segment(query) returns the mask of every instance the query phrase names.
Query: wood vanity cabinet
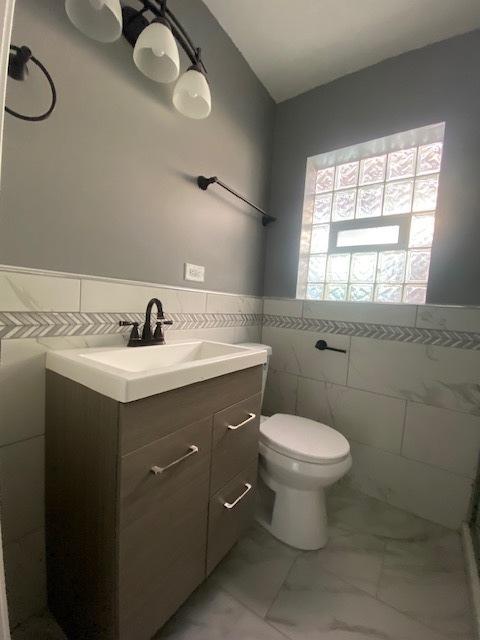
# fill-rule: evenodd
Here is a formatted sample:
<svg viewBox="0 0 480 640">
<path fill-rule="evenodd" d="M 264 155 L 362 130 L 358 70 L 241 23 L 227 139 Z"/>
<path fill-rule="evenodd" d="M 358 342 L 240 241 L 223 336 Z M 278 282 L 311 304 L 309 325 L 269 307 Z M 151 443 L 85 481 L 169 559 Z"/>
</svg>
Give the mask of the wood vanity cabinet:
<svg viewBox="0 0 480 640">
<path fill-rule="evenodd" d="M 257 470 L 258 440 L 261 399 L 261 367 L 257 366 L 125 404 L 115 401 L 51 371 L 47 371 L 46 448 L 46 512 L 48 591 L 49 607 L 70 640 L 149 640 L 222 559 L 252 520 Z"/>
</svg>

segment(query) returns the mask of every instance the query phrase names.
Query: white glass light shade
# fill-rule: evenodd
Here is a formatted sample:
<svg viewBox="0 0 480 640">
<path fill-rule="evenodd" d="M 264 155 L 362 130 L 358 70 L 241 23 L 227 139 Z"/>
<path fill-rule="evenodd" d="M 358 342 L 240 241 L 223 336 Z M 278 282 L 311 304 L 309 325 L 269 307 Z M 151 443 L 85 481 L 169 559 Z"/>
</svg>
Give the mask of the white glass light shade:
<svg viewBox="0 0 480 640">
<path fill-rule="evenodd" d="M 87 36 L 95 40 L 106 43 L 115 41 L 121 36 L 123 21 L 120 0 L 65 0 L 65 10 L 70 20 L 76 28 Z"/>
<path fill-rule="evenodd" d="M 136 42 L 133 55 L 134 61 L 138 69 L 147 77 L 157 82 L 167 83 L 176 80 L 179 74 L 180 65 L 178 47 L 170 29 L 165 25 L 159 22 L 153 22 L 143 30 Z"/>
<path fill-rule="evenodd" d="M 211 95 L 208 83 L 204 75 L 200 72 L 194 69 L 189 69 L 179 79 L 175 87 L 173 97 L 173 104 L 178 111 L 189 118 L 198 119 L 203 119 L 208 117 L 211 111 Z"/>
</svg>

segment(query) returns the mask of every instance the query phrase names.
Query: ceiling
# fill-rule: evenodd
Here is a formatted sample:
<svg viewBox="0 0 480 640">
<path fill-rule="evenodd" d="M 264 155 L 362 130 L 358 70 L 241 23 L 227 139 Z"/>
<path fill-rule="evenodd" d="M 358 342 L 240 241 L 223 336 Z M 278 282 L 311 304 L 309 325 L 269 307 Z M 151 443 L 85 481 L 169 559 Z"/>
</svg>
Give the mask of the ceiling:
<svg viewBox="0 0 480 640">
<path fill-rule="evenodd" d="M 480 0 L 293 0 L 203 0 L 210 10 L 241 52 L 252 69 L 277 103 L 339 77 L 399 54 L 480 27 Z"/>
</svg>

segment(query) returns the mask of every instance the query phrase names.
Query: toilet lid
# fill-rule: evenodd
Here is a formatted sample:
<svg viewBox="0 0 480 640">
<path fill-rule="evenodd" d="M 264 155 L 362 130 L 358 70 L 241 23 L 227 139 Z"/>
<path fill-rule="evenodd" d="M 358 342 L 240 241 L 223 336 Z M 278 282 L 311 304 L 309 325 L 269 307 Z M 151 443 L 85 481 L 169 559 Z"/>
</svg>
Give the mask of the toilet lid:
<svg viewBox="0 0 480 640">
<path fill-rule="evenodd" d="M 346 458 L 351 450 L 349 444 L 344 436 L 332 428 L 319 422 L 298 416 L 283 414 L 275 414 L 260 424 L 261 439 L 265 444 L 278 452 L 300 461 L 329 463 Z"/>
</svg>

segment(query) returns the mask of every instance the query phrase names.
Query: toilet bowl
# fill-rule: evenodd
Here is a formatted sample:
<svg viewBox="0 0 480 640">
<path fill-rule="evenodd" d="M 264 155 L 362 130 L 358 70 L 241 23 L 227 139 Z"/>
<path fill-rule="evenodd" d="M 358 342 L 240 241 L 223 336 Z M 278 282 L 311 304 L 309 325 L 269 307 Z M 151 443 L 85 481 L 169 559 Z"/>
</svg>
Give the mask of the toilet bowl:
<svg viewBox="0 0 480 640">
<path fill-rule="evenodd" d="M 274 494 L 269 516 L 265 517 L 265 509 L 259 516 L 261 522 L 274 536 L 293 547 L 305 550 L 319 549 L 326 545 L 328 539 L 327 516 L 325 502 L 325 488 L 333 484 L 348 472 L 352 463 L 348 441 L 340 434 L 326 425 L 302 417 L 283 414 L 277 414 L 261 422 L 259 473 L 261 479 Z"/>
<path fill-rule="evenodd" d="M 298 416 L 278 413 L 270 417 L 262 417 L 260 426 L 259 471 L 259 502 L 256 519 L 278 539 L 293 547 L 304 550 L 315 550 L 325 546 L 328 539 L 328 530 L 325 500 L 325 488 L 335 483 L 348 472 L 352 464 L 349 444 L 345 437 L 334 429 L 319 422 Z M 265 385 L 268 363 L 264 367 L 264 383 Z M 260 348 L 258 344 L 249 343 L 245 345 Z M 272 348 L 265 346 L 270 356 Z"/>
</svg>

